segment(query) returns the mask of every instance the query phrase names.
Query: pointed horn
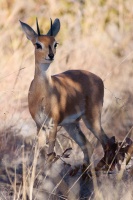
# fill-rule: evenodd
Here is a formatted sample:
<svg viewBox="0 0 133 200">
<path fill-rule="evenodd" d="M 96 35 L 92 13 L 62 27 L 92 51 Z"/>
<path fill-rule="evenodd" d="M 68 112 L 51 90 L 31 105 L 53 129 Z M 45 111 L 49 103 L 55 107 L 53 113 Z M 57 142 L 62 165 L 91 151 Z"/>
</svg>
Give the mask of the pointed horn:
<svg viewBox="0 0 133 200">
<path fill-rule="evenodd" d="M 51 25 L 50 32 L 51 30 L 50 35 L 51 36 L 53 36 L 53 32 L 52 25 L 52 19 L 50 17 Z"/>
<path fill-rule="evenodd" d="M 40 32 L 39 26 L 38 23 L 38 19 L 36 18 L 37 31 L 39 37 L 41 35 Z"/>
</svg>

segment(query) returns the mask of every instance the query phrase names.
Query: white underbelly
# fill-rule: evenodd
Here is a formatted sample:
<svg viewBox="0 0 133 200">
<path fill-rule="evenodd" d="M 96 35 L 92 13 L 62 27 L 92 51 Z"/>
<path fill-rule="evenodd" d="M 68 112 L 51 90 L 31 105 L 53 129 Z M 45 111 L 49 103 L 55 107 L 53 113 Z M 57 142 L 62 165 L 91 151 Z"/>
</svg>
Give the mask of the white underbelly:
<svg viewBox="0 0 133 200">
<path fill-rule="evenodd" d="M 76 113 L 66 117 L 66 118 L 63 119 L 63 120 L 59 125 L 63 126 L 64 125 L 75 122 L 77 119 L 81 117 L 84 113 L 84 111 L 78 113 Z"/>
</svg>

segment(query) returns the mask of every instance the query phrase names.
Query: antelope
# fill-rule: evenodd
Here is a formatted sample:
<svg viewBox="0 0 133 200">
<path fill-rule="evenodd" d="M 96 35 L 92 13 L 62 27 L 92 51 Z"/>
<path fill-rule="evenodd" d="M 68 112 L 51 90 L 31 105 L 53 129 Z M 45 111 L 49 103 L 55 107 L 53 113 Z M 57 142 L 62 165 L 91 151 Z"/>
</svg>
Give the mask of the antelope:
<svg viewBox="0 0 133 200">
<path fill-rule="evenodd" d="M 49 70 L 50 64 L 54 61 L 54 57 L 56 53 L 56 48 L 58 44 L 55 38 L 58 33 L 60 29 L 60 23 L 59 19 L 55 19 L 53 24 L 51 19 L 51 26 L 49 30 L 46 35 L 41 35 L 37 19 L 36 18 L 37 33 L 27 24 L 21 21 L 20 22 L 23 30 L 27 37 L 32 43 L 35 49 L 35 72 L 33 81 L 31 83 L 28 96 L 29 111 L 36 124 L 38 132 L 43 125 L 45 131 L 49 129 L 49 142 L 47 155 L 49 160 L 53 159 L 55 155 L 54 148 L 56 139 L 57 131 L 57 126 L 62 126 L 69 134 L 72 138 L 79 146 L 83 152 L 84 156 L 84 162 L 86 165 L 90 164 L 90 158 L 93 152 L 92 146 L 83 133 L 80 128 L 79 122 L 81 118 L 82 119 L 87 128 L 91 131 L 100 142 L 105 152 L 106 146 L 110 138 L 105 134 L 103 129 L 101 125 L 101 113 L 103 104 L 104 92 L 104 87 L 102 79 L 96 75 L 90 72 L 83 70 L 69 70 L 59 74 L 55 75 L 50 75 Z"/>
</svg>

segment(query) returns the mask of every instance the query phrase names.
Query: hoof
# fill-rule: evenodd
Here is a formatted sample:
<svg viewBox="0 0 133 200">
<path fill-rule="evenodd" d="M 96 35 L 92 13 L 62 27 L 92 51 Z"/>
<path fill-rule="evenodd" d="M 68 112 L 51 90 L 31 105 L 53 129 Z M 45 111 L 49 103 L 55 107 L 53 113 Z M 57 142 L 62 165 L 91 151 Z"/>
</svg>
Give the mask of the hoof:
<svg viewBox="0 0 133 200">
<path fill-rule="evenodd" d="M 82 179 L 84 180 L 88 180 L 92 179 L 91 168 L 90 170 L 90 165 L 84 164 L 82 166 Z"/>
<path fill-rule="evenodd" d="M 52 162 L 56 159 L 56 155 L 55 152 L 51 152 L 53 153 L 47 154 L 47 161 L 48 163 Z"/>
<path fill-rule="evenodd" d="M 80 168 L 81 167 L 77 166 L 75 168 L 70 170 L 69 175 L 71 176 L 75 176 L 78 172 Z"/>
</svg>

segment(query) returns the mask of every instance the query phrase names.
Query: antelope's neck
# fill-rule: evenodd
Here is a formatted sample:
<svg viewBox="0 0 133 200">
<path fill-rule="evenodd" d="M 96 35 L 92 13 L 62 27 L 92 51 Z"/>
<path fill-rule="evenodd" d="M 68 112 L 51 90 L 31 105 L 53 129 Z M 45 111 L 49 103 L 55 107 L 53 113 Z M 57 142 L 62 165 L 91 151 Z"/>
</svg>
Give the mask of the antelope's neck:
<svg viewBox="0 0 133 200">
<path fill-rule="evenodd" d="M 41 98 L 45 96 L 49 96 L 50 95 L 52 90 L 53 90 L 52 83 L 51 74 L 49 69 L 49 65 L 51 64 L 36 64 L 35 67 L 35 73 L 33 82 L 33 86 L 31 86 L 35 89 L 33 89 L 36 96 L 38 96 L 38 98 Z"/>
<path fill-rule="evenodd" d="M 41 86 L 42 83 L 44 88 L 44 84 L 49 85 L 50 85 L 51 81 L 51 73 L 49 69 L 48 69 L 50 64 L 49 63 L 45 63 L 41 64 L 43 63 L 40 64 L 36 63 L 35 66 L 35 71 L 34 78 L 35 82 Z"/>
</svg>

